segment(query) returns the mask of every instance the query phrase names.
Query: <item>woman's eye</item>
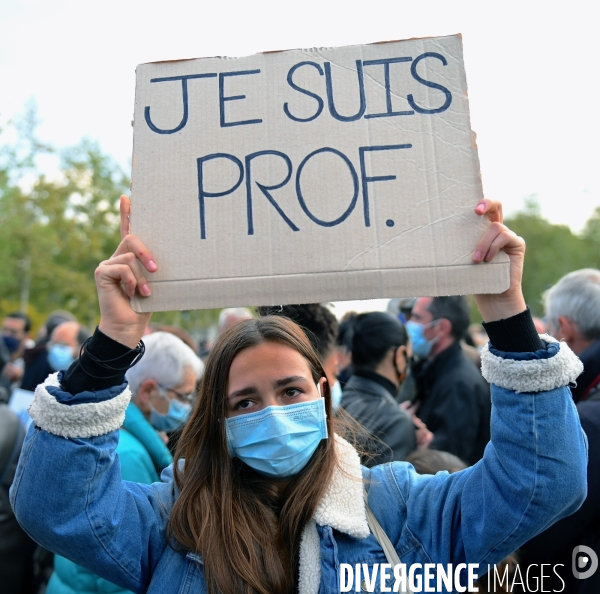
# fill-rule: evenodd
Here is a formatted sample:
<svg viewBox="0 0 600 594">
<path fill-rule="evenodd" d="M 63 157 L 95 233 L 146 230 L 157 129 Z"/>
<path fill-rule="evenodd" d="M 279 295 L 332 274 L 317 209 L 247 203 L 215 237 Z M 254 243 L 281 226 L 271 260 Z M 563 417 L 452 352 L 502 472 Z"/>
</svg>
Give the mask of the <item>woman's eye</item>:
<svg viewBox="0 0 600 594">
<path fill-rule="evenodd" d="M 243 410 L 249 408 L 253 405 L 253 401 L 249 400 L 250 399 L 246 399 L 238 402 L 235 406 L 236 409 Z"/>
<path fill-rule="evenodd" d="M 284 391 L 284 395 L 289 398 L 298 397 L 301 393 L 300 389 L 293 388 L 289 388 Z"/>
</svg>

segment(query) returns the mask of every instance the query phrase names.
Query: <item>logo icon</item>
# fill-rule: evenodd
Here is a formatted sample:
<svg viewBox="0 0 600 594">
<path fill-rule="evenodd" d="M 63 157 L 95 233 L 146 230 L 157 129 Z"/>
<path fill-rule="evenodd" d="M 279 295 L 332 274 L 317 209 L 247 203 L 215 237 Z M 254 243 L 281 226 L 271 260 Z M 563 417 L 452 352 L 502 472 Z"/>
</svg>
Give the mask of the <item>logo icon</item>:
<svg viewBox="0 0 600 594">
<path fill-rule="evenodd" d="M 579 545 L 574 548 L 572 555 L 572 567 L 573 575 L 578 579 L 585 579 L 592 576 L 598 568 L 598 557 L 593 549 L 583 545 Z"/>
</svg>

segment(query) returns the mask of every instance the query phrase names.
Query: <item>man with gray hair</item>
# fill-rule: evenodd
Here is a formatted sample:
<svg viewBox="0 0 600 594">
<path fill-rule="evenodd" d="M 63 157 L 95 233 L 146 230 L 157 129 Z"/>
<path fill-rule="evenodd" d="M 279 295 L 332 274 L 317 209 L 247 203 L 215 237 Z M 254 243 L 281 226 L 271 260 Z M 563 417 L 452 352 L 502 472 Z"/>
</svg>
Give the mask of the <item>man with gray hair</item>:
<svg viewBox="0 0 600 594">
<path fill-rule="evenodd" d="M 549 333 L 557 339 L 564 339 L 572 350 L 578 355 L 584 366 L 584 370 L 577 380 L 577 386 L 572 388 L 574 402 L 596 400 L 600 400 L 600 271 L 595 269 L 582 269 L 570 273 L 562 278 L 552 287 L 544 293 L 544 297 Z"/>
<path fill-rule="evenodd" d="M 239 307 L 235 308 L 228 308 L 221 310 L 218 323 L 218 334 L 221 334 L 235 323 L 242 320 L 249 319 L 254 317 L 249 309 L 244 307 Z"/>
<path fill-rule="evenodd" d="M 202 362 L 189 346 L 173 334 L 165 332 L 156 332 L 144 338 L 145 354 L 138 364 L 128 370 L 126 375 L 132 394 L 132 404 L 156 431 L 171 432 L 181 427 L 189 415 L 197 382 L 201 377 L 204 367 Z M 124 425 L 127 430 L 127 417 Z"/>
<path fill-rule="evenodd" d="M 600 552 L 600 270 L 583 269 L 569 273 L 544 293 L 545 306 L 549 333 L 556 338 L 565 340 L 569 346 L 579 357 L 584 365 L 584 370 L 571 388 L 581 424 L 588 438 L 588 492 L 587 497 L 580 509 L 572 515 L 561 520 L 524 545 L 519 552 L 521 571 L 532 579 L 536 576 L 540 584 L 543 576 L 543 591 L 569 592 L 569 594 L 595 594 L 600 592 L 600 571 L 593 571 L 591 550 L 597 556 Z M 577 554 L 577 547 L 587 554 Z M 544 576 L 544 564 L 548 568 Z"/>
<path fill-rule="evenodd" d="M 159 481 L 159 472 L 172 463 L 172 456 L 166 445 L 166 434 L 178 430 L 188 418 L 197 383 L 203 373 L 204 365 L 191 348 L 175 335 L 165 332 L 156 332 L 144 337 L 145 353 L 139 362 L 128 370 L 126 375 L 132 394 L 132 399 L 126 411 L 125 419 L 120 431 L 117 453 L 119 457 L 122 478 L 129 481 L 147 484 Z M 55 559 L 55 570 L 48 586 L 48 592 L 79 592 L 85 586 L 86 592 L 109 592 L 128 594 L 70 561 L 57 555 Z"/>
</svg>

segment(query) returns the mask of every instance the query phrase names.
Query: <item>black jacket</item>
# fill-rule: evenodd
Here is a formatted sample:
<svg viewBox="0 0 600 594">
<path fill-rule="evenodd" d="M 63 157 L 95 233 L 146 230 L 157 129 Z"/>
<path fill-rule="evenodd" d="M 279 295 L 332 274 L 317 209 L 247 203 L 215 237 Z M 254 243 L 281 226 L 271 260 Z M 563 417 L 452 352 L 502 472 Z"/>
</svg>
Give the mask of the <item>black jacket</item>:
<svg viewBox="0 0 600 594">
<path fill-rule="evenodd" d="M 0 591 L 18 594 L 26 594 L 32 591 L 33 559 L 34 543 L 19 526 L 9 503 L 9 489 L 12 483 L 25 433 L 25 430 L 19 419 L 4 403 L 0 403 Z"/>
<path fill-rule="evenodd" d="M 32 349 L 27 349 L 24 354 L 25 368 L 23 377 L 20 386 L 22 390 L 34 391 L 39 384 L 43 383 L 48 376 L 56 371 L 48 364 L 48 354 L 47 347 L 48 341 L 42 341 L 34 346 Z"/>
<path fill-rule="evenodd" d="M 600 399 L 600 340 L 597 340 L 580 353 L 578 355 L 585 368 L 576 381 L 576 385 L 571 387 L 574 400 L 577 403 L 581 401 L 595 401 Z"/>
<path fill-rule="evenodd" d="M 362 460 L 367 466 L 405 459 L 416 447 L 415 429 L 410 414 L 403 410 L 395 400 L 389 390 L 384 387 L 385 378 L 381 381 L 356 375 L 352 375 L 343 389 L 341 407 L 366 429 L 373 439 L 369 440 L 368 444 L 364 444 L 373 458 Z"/>
<path fill-rule="evenodd" d="M 489 384 L 485 381 L 476 367 L 463 353 L 460 344 L 456 342 L 432 359 L 416 364 L 413 371 L 417 384 L 417 400 L 420 404 L 417 414 L 434 436 L 430 448 L 450 452 L 469 464 L 473 464 L 480 460 L 490 437 L 490 424 L 491 404 Z"/>
</svg>

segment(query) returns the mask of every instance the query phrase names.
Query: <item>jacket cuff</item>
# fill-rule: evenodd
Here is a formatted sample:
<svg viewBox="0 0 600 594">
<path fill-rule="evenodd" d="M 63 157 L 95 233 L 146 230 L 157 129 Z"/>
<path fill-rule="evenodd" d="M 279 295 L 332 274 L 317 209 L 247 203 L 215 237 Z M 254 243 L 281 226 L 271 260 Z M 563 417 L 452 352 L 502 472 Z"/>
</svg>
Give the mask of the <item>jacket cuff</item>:
<svg viewBox="0 0 600 594">
<path fill-rule="evenodd" d="M 567 385 L 575 380 L 581 374 L 583 367 L 582 363 L 565 342 L 559 342 L 551 336 L 545 334 L 539 336 L 545 345 L 545 349 L 527 353 L 505 352 L 499 351 L 488 344 L 483 349 L 481 355 L 482 364 L 481 369 L 483 377 L 491 384 L 520 393 L 532 393 L 551 390 Z"/>
<path fill-rule="evenodd" d="M 79 394 L 85 391 L 101 391 L 124 382 L 125 370 L 139 355 L 139 349 L 131 349 L 106 335 L 97 327 L 92 337 L 85 345 L 81 356 L 73 362 L 60 378 L 62 387 L 67 392 L 74 394 Z M 121 374 L 117 369 L 111 373 L 100 361 L 119 359 L 117 367 L 121 367 Z"/>
<path fill-rule="evenodd" d="M 55 435 L 70 438 L 87 438 L 107 434 L 119 428 L 123 422 L 126 409 L 131 397 L 131 389 L 124 385 L 97 393 L 97 402 L 90 402 L 76 403 L 71 396 L 61 391 L 58 372 L 49 376 L 43 384 L 38 385 L 35 391 L 34 399 L 29 409 L 29 413 L 36 426 Z M 64 394 L 65 398 L 60 397 Z"/>
<path fill-rule="evenodd" d="M 533 352 L 545 349 L 545 345 L 540 339 L 534 324 L 529 308 L 528 306 L 523 312 L 505 319 L 489 322 L 483 322 L 483 326 L 487 333 L 489 338 L 489 342 L 496 348 L 505 352 Z"/>
</svg>

